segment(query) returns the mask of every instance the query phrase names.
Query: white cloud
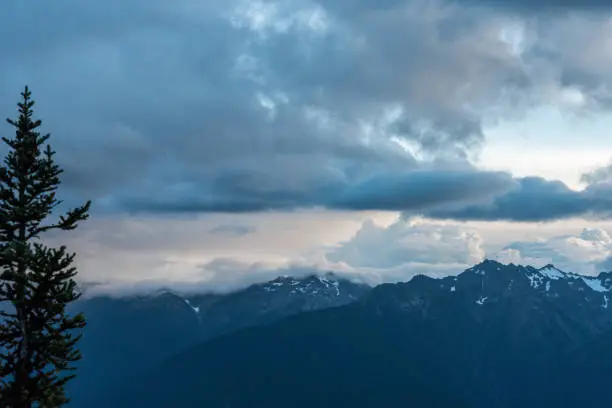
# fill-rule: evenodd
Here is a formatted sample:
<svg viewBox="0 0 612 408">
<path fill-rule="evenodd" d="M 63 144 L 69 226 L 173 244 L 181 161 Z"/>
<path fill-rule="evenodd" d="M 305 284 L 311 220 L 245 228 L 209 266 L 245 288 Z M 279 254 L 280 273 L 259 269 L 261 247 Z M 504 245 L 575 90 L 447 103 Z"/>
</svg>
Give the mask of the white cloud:
<svg viewBox="0 0 612 408">
<path fill-rule="evenodd" d="M 365 221 L 355 236 L 330 251 L 327 256 L 332 261 L 342 261 L 353 267 L 366 267 L 383 268 L 392 267 L 411 262 L 434 264 L 444 264 L 448 263 L 463 264 L 475 263 L 482 259 L 484 253 L 481 247 L 482 241 L 477 232 L 468 228 L 455 225 L 430 223 L 418 220 L 401 219 L 387 227 L 377 226 L 372 220 Z"/>
<path fill-rule="evenodd" d="M 421 220 L 399 220 L 387 226 L 380 226 L 370 221 L 365 221 L 359 231 L 349 240 L 340 243 L 326 253 L 326 258 L 331 264 L 356 274 L 362 274 L 371 282 L 390 282 L 408 280 L 415 274 L 421 273 L 435 276 L 456 274 L 488 257 L 507 263 L 540 266 L 552 263 L 561 269 L 573 272 L 591 275 L 601 272 L 601 265 L 612 253 L 612 239 L 605 229 L 599 228 L 584 228 L 579 235 L 564 234 L 507 242 L 501 248 L 487 245 L 479 230 L 466 224 L 444 223 Z M 503 226 L 497 230 L 496 235 L 503 234 Z"/>
<path fill-rule="evenodd" d="M 176 217 L 163 219 L 156 217 L 93 217 L 80 225 L 75 231 L 57 233 L 46 237 L 47 245 L 67 245 L 68 249 L 77 253 L 76 263 L 79 268 L 79 276 L 83 281 L 132 283 L 139 281 L 191 281 L 211 276 L 203 274 L 202 266 L 218 259 L 229 259 L 246 265 L 257 264 L 279 266 L 298 262 L 304 258 L 303 254 L 313 252 L 322 245 L 331 245 L 353 234 L 366 218 L 389 219 L 389 215 L 366 212 L 362 213 L 342 212 L 303 211 L 303 212 L 227 215 L 210 215 L 195 217 Z"/>
<path fill-rule="evenodd" d="M 546 239 L 542 238 L 529 241 L 519 241 L 511 243 L 495 255 L 498 260 L 518 264 L 528 264 L 540 266 L 551 263 L 563 270 L 590 275 L 601 272 L 600 265 L 612 254 L 612 239 L 604 229 L 598 228 L 584 228 L 579 235 L 568 235 L 554 236 Z"/>
<path fill-rule="evenodd" d="M 444 275 L 457 273 L 483 259 L 485 254 L 482 245 L 482 239 L 475 229 L 453 224 L 437 223 L 414 219 L 400 219 L 387 226 L 376 225 L 372 220 L 365 221 L 358 232 L 351 239 L 342 242 L 329 249 L 325 256 L 331 267 L 343 266 L 345 271 L 366 276 L 368 281 L 375 283 L 401 281 L 406 281 L 416 274 L 423 273 L 431 275 Z"/>
<path fill-rule="evenodd" d="M 316 268 L 309 266 L 305 266 L 294 263 L 278 262 L 258 262 L 252 263 L 226 258 L 217 258 L 209 262 L 193 264 L 189 275 L 178 279 L 172 274 L 143 279 L 123 281 L 119 280 L 98 282 L 94 285 L 89 286 L 85 292 L 86 296 L 95 296 L 99 294 L 108 294 L 116 296 L 122 296 L 137 293 L 145 293 L 155 291 L 161 288 L 175 290 L 184 293 L 200 293 L 207 292 L 224 293 L 243 288 L 249 285 L 274 279 L 279 276 L 292 276 L 299 277 L 309 274 L 318 272 Z"/>
</svg>

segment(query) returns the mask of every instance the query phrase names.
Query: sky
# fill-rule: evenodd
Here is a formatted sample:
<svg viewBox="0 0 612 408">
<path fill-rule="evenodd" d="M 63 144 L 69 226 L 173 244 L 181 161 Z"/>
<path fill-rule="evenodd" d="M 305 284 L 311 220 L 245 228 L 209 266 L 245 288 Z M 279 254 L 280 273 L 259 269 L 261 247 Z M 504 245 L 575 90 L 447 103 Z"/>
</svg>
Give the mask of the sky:
<svg viewBox="0 0 612 408">
<path fill-rule="evenodd" d="M 60 193 L 67 206 L 93 199 L 91 218 L 75 231 L 46 237 L 50 245 L 65 244 L 76 253 L 81 281 L 101 283 L 104 290 L 133 290 L 165 285 L 188 288 L 227 290 L 281 275 L 330 270 L 372 283 L 406 281 L 419 272 L 437 276 L 455 274 L 485 258 L 541 266 L 551 262 L 562 269 L 591 275 L 612 267 L 612 88 L 612 3 L 602 0 L 527 1 L 523 0 L 357 0 L 353 1 L 131 0 L 28 0 L 5 2 L 0 13 L 0 113 L 15 118 L 19 93 L 29 84 L 37 104 L 36 109 L 64 171 Z M 0 125 L 0 136 L 12 132 L 8 125 Z"/>
</svg>

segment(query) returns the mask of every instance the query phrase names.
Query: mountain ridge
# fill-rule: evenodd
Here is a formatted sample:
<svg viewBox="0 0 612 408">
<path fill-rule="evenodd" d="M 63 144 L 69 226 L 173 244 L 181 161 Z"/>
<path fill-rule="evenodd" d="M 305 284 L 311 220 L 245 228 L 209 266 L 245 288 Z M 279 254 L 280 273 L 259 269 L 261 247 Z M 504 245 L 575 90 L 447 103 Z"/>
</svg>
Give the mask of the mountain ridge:
<svg viewBox="0 0 612 408">
<path fill-rule="evenodd" d="M 558 367 L 572 367 L 586 379 L 591 375 L 575 356 L 589 355 L 588 345 L 612 333 L 612 312 L 601 302 L 609 289 L 607 272 L 591 278 L 564 272 L 550 265 L 541 268 L 501 263 L 488 260 L 467 269 L 459 275 L 436 278 L 419 275 L 404 283 L 378 285 L 358 300 L 340 306 L 293 314 L 268 324 L 239 329 L 186 349 L 130 382 L 129 389 L 115 389 L 105 402 L 118 407 L 142 403 L 152 407 L 178 403 L 182 406 L 239 407 L 261 406 L 332 407 L 342 406 L 371 407 L 428 406 L 513 407 L 520 405 L 531 408 L 567 406 L 542 379 L 553 378 L 562 383 L 572 381 L 554 373 Z M 604 401 L 582 396 L 573 400 L 581 406 Z M 294 402 L 292 395 L 299 395 L 304 401 Z M 175 373 L 168 379 L 163 372 Z M 339 391 L 346 399 L 336 396 Z"/>
<path fill-rule="evenodd" d="M 73 406 L 87 406 L 82 401 L 92 392 L 106 388 L 133 375 L 190 346 L 214 337 L 253 325 L 264 325 L 293 314 L 341 305 L 354 301 L 372 288 L 366 285 L 355 283 L 332 274 L 322 276 L 308 275 L 302 278 L 280 277 L 270 281 L 252 285 L 244 289 L 226 294 L 209 293 L 199 294 L 182 294 L 178 291 L 163 289 L 144 294 L 119 297 L 101 296 L 87 298 L 72 305 L 72 311 L 83 311 L 89 321 L 79 346 L 84 357 L 78 364 L 78 377 L 69 384 L 69 391 L 74 401 Z M 114 376 L 108 376 L 107 372 L 115 372 Z"/>
</svg>

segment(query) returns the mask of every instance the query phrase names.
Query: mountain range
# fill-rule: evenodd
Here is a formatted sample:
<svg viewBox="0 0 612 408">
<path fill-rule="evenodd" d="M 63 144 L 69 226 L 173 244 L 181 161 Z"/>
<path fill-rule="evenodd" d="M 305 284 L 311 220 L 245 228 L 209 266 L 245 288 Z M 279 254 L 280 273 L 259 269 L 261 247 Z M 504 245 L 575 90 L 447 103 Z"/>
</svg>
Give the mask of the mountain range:
<svg viewBox="0 0 612 408">
<path fill-rule="evenodd" d="M 78 365 L 78 377 L 68 385 L 73 407 L 87 406 L 84 401 L 91 395 L 103 392 L 114 384 L 118 384 L 187 348 L 217 336 L 250 326 L 267 324 L 294 314 L 348 304 L 360 298 L 371 290 L 369 286 L 338 278 L 331 273 L 322 276 L 314 275 L 297 278 L 285 276 L 241 290 L 226 294 L 211 293 L 187 295 L 164 289 L 144 295 L 117 297 L 106 296 L 86 297 L 72 305 L 74 311 L 82 311 L 86 316 L 88 324 L 79 343 L 83 358 Z"/>
<path fill-rule="evenodd" d="M 560 271 L 551 264 L 539 269 L 487 260 L 455 276 L 440 278 L 417 276 L 405 283 L 385 284 L 373 288 L 333 276 L 283 277 L 230 294 L 182 295 L 165 290 L 152 295 L 122 298 L 105 297 L 86 299 L 77 306 L 87 314 L 89 325 L 80 344 L 84 357 L 71 390 L 74 407 L 290 407 L 538 407 L 598 407 L 612 404 L 612 397 L 605 391 L 612 378 L 612 273 L 591 277 Z"/>
</svg>

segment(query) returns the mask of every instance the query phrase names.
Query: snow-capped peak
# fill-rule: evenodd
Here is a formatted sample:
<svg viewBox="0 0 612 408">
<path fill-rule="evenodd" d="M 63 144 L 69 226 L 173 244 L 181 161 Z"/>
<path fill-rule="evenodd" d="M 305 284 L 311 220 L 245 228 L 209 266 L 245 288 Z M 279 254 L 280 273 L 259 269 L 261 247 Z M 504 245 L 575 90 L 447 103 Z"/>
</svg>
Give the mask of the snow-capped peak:
<svg viewBox="0 0 612 408">
<path fill-rule="evenodd" d="M 530 282 L 531 287 L 537 288 L 545 284 L 547 292 L 550 289 L 550 281 L 554 281 L 564 279 L 574 279 L 574 274 L 565 272 L 560 270 L 553 265 L 549 264 L 539 269 L 531 268 L 525 268 L 525 273 Z"/>
<path fill-rule="evenodd" d="M 591 289 L 599 293 L 609 292 L 612 288 L 612 283 L 610 279 L 606 279 L 601 275 L 596 277 L 592 276 L 580 275 L 575 273 L 562 271 L 550 264 L 538 269 L 527 272 L 527 276 L 529 279 L 532 287 L 536 288 L 542 285 L 546 285 L 547 291 L 550 289 L 550 281 L 565 280 L 572 282 L 581 280 L 583 282 Z"/>
<path fill-rule="evenodd" d="M 297 278 L 288 276 L 279 277 L 267 283 L 260 285 L 267 292 L 275 292 L 281 290 L 289 290 L 290 294 L 301 293 L 309 293 L 316 294 L 322 291 L 332 290 L 337 296 L 340 296 L 340 281 L 338 277 L 331 272 L 329 272 L 323 275 L 309 275 L 301 278 Z"/>
<path fill-rule="evenodd" d="M 573 294 L 577 295 L 587 303 L 595 304 L 599 303 L 602 309 L 608 309 L 609 293 L 612 293 L 612 273 L 602 273 L 597 276 L 591 276 L 563 271 L 550 263 L 540 268 L 511 264 L 504 264 L 491 260 L 487 260 L 470 268 L 455 277 L 451 278 L 440 284 L 443 289 L 453 292 L 455 296 L 461 293 L 471 292 L 469 296 L 479 305 L 496 301 L 501 298 L 511 296 L 511 293 L 518 291 L 533 290 L 538 294 L 550 298 L 562 298 Z M 522 297 L 526 292 L 521 292 Z"/>
<path fill-rule="evenodd" d="M 539 269 L 538 268 L 538 273 L 550 279 L 555 280 L 566 278 L 570 275 L 572 275 L 557 269 L 553 264 L 549 264 Z"/>
</svg>

